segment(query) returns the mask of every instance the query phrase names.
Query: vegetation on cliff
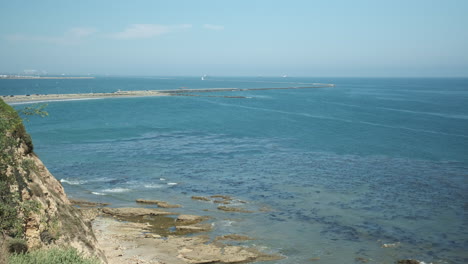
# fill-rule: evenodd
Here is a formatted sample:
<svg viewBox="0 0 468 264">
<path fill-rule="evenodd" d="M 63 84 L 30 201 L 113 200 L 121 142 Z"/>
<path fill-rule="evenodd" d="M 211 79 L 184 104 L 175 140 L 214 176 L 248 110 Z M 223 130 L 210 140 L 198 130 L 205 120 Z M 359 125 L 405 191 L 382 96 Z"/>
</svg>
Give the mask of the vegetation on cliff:
<svg viewBox="0 0 468 264">
<path fill-rule="evenodd" d="M 34 264 L 38 263 L 57 264 L 96 264 L 99 262 L 95 259 L 87 258 L 83 258 L 75 249 L 71 248 L 67 249 L 62 249 L 54 248 L 47 250 L 39 250 L 26 254 L 14 254 L 9 257 L 8 262 L 10 264 Z"/>
<path fill-rule="evenodd" d="M 26 146 L 26 152 L 30 154 L 33 150 L 33 146 L 31 138 L 26 132 L 22 120 L 14 109 L 0 100 L 0 192 L 0 229 L 3 234 L 16 238 L 23 238 L 24 232 L 23 218 L 28 217 L 31 212 L 37 209 L 38 204 L 31 201 L 24 203 L 21 202 L 19 191 L 25 185 L 21 176 L 20 171 L 28 170 L 32 168 L 26 164 L 18 164 L 18 160 L 14 158 L 16 150 L 23 144 Z M 14 188 L 15 184 L 18 184 L 18 189 Z"/>
<path fill-rule="evenodd" d="M 31 138 L 27 133 L 20 115 L 0 98 L 0 263 L 5 263 L 7 252 L 23 253 L 31 249 L 58 248 L 76 248 L 82 255 L 98 257 L 102 262 L 106 262 L 104 255 L 98 248 L 96 240 L 89 221 L 84 220 L 81 212 L 72 206 L 66 195 L 62 186 L 50 173 L 33 151 L 34 147 Z M 20 112 L 23 116 L 38 115 L 46 115 L 42 107 L 26 107 Z"/>
</svg>

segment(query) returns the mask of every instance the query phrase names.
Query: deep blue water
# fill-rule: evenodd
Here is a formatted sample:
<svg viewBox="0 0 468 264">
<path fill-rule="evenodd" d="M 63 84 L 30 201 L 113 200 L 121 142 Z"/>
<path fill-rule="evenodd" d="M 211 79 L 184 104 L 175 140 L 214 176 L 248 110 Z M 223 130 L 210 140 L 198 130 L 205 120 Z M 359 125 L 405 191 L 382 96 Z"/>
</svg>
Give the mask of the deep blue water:
<svg viewBox="0 0 468 264">
<path fill-rule="evenodd" d="M 35 150 L 56 178 L 61 179 L 69 197 L 111 202 L 115 206 L 133 206 L 136 198 L 158 199 L 185 205 L 179 212 L 204 213 L 213 216 L 214 234 L 241 233 L 259 238 L 253 243 L 273 252 L 278 252 L 288 257 L 276 263 L 305 263 L 312 258 L 320 258 L 319 263 L 359 263 L 355 258 L 366 258 L 372 263 L 394 263 L 397 259 L 412 258 L 435 263 L 468 263 L 468 220 L 468 79 L 302 78 L 213 78 L 203 81 L 196 77 L 158 78 L 100 78 L 89 80 L 0 80 L 0 95 L 42 93 L 113 92 L 119 90 L 133 90 L 232 87 L 241 88 L 298 86 L 307 83 L 334 83 L 337 87 L 318 89 L 250 91 L 228 94 L 245 96 L 249 99 L 213 97 L 152 97 L 50 102 L 47 108 L 50 116 L 46 118 L 32 118 L 27 127 L 34 140 Z M 240 205 L 252 210 L 268 208 L 266 212 L 247 214 L 218 212 L 215 204 L 190 200 L 191 195 L 208 195 L 228 194 L 249 203 Z M 400 243 L 397 248 L 381 248 L 384 243 Z"/>
</svg>

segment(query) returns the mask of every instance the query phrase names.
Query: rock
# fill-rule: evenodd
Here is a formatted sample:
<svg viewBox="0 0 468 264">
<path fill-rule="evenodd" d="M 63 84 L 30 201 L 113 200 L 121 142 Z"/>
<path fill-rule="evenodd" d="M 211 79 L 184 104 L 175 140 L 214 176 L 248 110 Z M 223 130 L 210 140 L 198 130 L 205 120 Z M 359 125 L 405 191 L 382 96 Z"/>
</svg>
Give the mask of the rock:
<svg viewBox="0 0 468 264">
<path fill-rule="evenodd" d="M 162 237 L 161 236 L 156 234 L 145 234 L 145 238 L 154 238 L 158 239 Z"/>
<path fill-rule="evenodd" d="M 162 202 L 157 204 L 159 206 L 157 207 L 166 208 L 179 208 L 183 206 L 176 204 L 170 204 L 166 202 Z"/>
<path fill-rule="evenodd" d="M 195 263 L 199 264 L 204 263 L 240 263 L 258 261 L 275 260 L 282 259 L 278 256 L 269 255 L 262 253 L 252 248 L 246 248 L 239 246 L 219 246 L 212 244 L 199 244 L 186 247 L 179 250 L 179 258 L 183 259 L 189 263 Z"/>
<path fill-rule="evenodd" d="M 106 206 L 111 204 L 108 203 L 101 203 L 88 201 L 84 200 L 74 199 L 70 199 L 68 200 L 72 203 L 70 204 L 81 207 L 101 207 Z"/>
<path fill-rule="evenodd" d="M 206 216 L 188 215 L 179 215 L 175 222 L 178 224 L 189 225 L 198 223 L 206 220 L 210 218 Z"/>
<path fill-rule="evenodd" d="M 223 240 L 227 240 L 240 241 L 254 240 L 254 239 L 247 236 L 235 234 L 228 234 L 230 235 L 219 236 L 215 238 L 215 241 Z"/>
<path fill-rule="evenodd" d="M 230 201 L 222 200 L 215 200 L 212 202 L 220 204 L 230 204 L 231 202 Z"/>
<path fill-rule="evenodd" d="M 246 210 L 242 208 L 233 207 L 223 206 L 218 206 L 217 209 L 220 210 L 230 212 L 236 212 L 249 213 L 253 213 L 253 211 Z"/>
<path fill-rule="evenodd" d="M 356 262 L 365 263 L 369 262 L 369 259 L 368 259 L 361 257 L 357 257 L 355 258 Z"/>
<path fill-rule="evenodd" d="M 2 187 L 2 198 L 10 202 L 1 208 L 6 212 L 27 206 L 31 210 L 25 210 L 15 218 L 12 226 L 6 230 L 2 230 L 3 234 L 14 232 L 23 238 L 26 246 L 33 249 L 47 247 L 51 244 L 58 247 L 68 248 L 72 247 L 86 257 L 93 256 L 105 263 L 106 259 L 104 254 L 99 248 L 90 222 L 84 218 L 80 210 L 74 207 L 66 195 L 62 184 L 52 175 L 33 151 L 33 145 L 30 137 L 26 132 L 21 120 L 14 109 L 7 105 L 0 98 L 0 120 L 10 120 L 0 127 L 0 165 L 0 182 L 5 183 L 8 191 L 4 192 Z M 0 235 L 0 245 L 3 245 L 4 236 Z M 0 256 L 1 263 L 4 256 Z"/>
<path fill-rule="evenodd" d="M 211 230 L 211 225 L 189 225 L 187 226 L 176 226 L 176 230 L 180 232 L 180 231 L 185 232 L 191 233 L 200 232 L 206 232 Z"/>
<path fill-rule="evenodd" d="M 423 264 L 425 263 L 417 260 L 411 259 L 407 259 L 405 260 L 400 260 L 395 263 L 400 264 Z"/>
<path fill-rule="evenodd" d="M 200 196 L 192 196 L 191 198 L 194 200 L 207 201 L 211 201 L 211 199 L 206 197 Z"/>
<path fill-rule="evenodd" d="M 163 211 L 157 209 L 149 208 L 104 208 L 103 207 L 102 212 L 113 216 L 129 217 L 140 216 L 146 216 L 150 215 L 154 216 L 165 215 L 173 215 L 174 213 Z"/>
<path fill-rule="evenodd" d="M 95 219 L 99 214 L 99 209 L 95 208 L 79 208 L 83 216 L 83 219 L 87 221 L 91 221 Z"/>
<path fill-rule="evenodd" d="M 214 198 L 220 198 L 224 200 L 232 200 L 232 197 L 227 195 L 213 195 L 209 197 Z"/>
<path fill-rule="evenodd" d="M 138 203 L 151 204 L 155 204 L 159 207 L 164 208 L 179 208 L 183 206 L 177 204 L 173 205 L 163 201 L 155 200 L 151 200 L 137 199 L 136 202 Z"/>
</svg>

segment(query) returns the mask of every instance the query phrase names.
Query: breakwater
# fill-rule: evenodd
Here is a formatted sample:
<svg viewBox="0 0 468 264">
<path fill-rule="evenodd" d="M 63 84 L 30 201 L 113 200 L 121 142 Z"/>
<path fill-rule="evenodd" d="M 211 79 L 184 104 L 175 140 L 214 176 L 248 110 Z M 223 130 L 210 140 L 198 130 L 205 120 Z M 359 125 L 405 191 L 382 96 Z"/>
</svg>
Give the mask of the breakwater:
<svg viewBox="0 0 468 264">
<path fill-rule="evenodd" d="M 116 98 L 121 97 L 136 97 L 159 96 L 194 96 L 193 93 L 204 93 L 227 92 L 257 91 L 264 90 L 275 90 L 298 89 L 309 89 L 335 87 L 335 84 L 315 84 L 308 86 L 301 86 L 273 88 L 266 87 L 264 88 L 215 88 L 193 89 L 156 90 L 132 91 L 118 91 L 111 93 L 88 93 L 66 94 L 38 94 L 16 95 L 3 95 L 2 97 L 5 102 L 13 103 L 18 102 L 50 101 L 63 100 L 88 99 Z M 221 97 L 234 98 L 246 98 L 242 96 L 223 96 Z"/>
</svg>

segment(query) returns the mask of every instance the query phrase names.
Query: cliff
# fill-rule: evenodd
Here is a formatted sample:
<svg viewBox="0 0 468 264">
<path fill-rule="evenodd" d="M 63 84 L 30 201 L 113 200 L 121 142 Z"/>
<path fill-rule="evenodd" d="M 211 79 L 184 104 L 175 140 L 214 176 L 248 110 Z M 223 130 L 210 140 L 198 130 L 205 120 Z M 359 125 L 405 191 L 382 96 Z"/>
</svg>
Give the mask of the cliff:
<svg viewBox="0 0 468 264">
<path fill-rule="evenodd" d="M 96 239 L 89 221 L 85 220 L 81 212 L 72 206 L 66 195 L 62 186 L 47 169 L 41 161 L 33 151 L 33 145 L 30 137 L 26 132 L 21 119 L 15 110 L 0 99 L 0 229 L 2 233 L 0 237 L 0 263 L 4 263 L 6 259 L 1 259 L 8 250 L 6 241 L 12 238 L 24 239 L 29 250 L 54 247 L 74 247 L 85 256 L 93 256 L 99 258 L 102 262 L 106 262 L 104 254 L 98 247 Z"/>
</svg>

